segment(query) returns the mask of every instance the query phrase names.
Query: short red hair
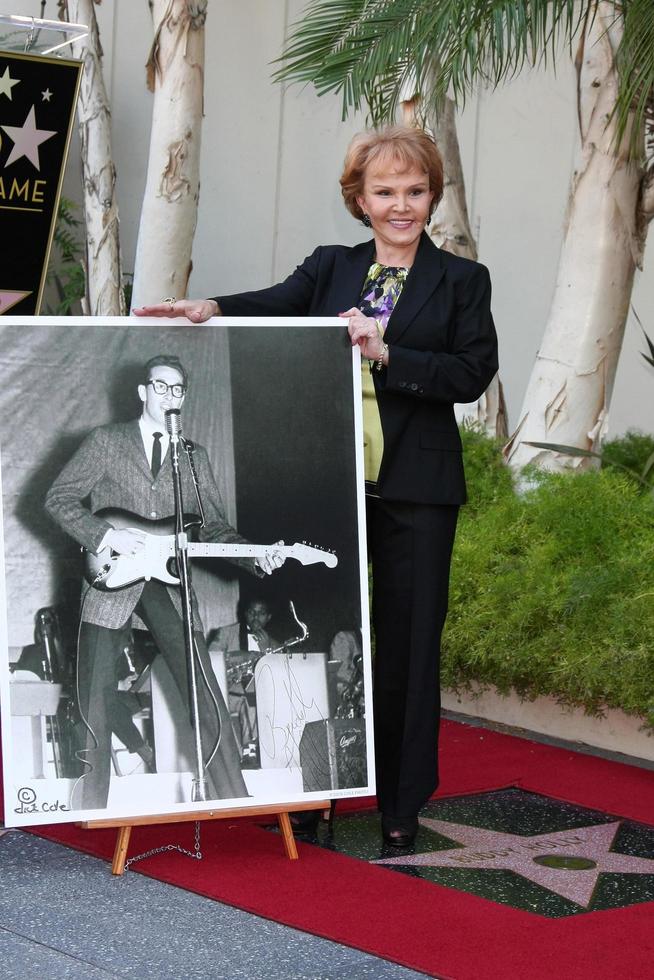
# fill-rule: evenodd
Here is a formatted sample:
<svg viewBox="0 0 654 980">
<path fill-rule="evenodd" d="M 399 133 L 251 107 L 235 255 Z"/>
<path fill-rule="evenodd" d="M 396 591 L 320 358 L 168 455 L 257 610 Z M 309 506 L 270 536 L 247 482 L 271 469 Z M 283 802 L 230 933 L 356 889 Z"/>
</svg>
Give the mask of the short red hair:
<svg viewBox="0 0 654 980">
<path fill-rule="evenodd" d="M 430 210 L 430 217 L 440 200 L 443 192 L 443 165 L 441 155 L 433 139 L 421 129 L 404 126 L 394 126 L 376 130 L 363 131 L 353 138 L 347 150 L 340 182 L 344 203 L 352 215 L 361 221 L 363 212 L 356 200 L 363 192 L 366 170 L 373 162 L 382 165 L 389 163 L 403 170 L 417 169 L 428 175 L 430 191 L 434 194 Z"/>
</svg>

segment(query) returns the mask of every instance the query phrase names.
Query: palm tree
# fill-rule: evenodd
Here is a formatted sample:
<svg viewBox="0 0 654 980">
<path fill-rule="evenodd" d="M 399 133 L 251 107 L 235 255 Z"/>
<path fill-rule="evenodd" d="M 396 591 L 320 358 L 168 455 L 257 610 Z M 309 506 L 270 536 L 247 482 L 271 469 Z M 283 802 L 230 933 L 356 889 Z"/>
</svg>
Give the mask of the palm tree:
<svg viewBox="0 0 654 980">
<path fill-rule="evenodd" d="M 89 25 L 89 34 L 71 44 L 73 55 L 83 61 L 84 65 L 77 108 L 83 178 L 86 238 L 85 267 L 86 294 L 83 301 L 84 312 L 88 315 L 120 315 L 125 313 L 119 238 L 119 215 L 116 191 L 116 170 L 113 162 L 111 132 L 111 113 L 102 70 L 102 50 L 93 0 L 68 0 L 60 5 L 60 17 Z"/>
<path fill-rule="evenodd" d="M 580 145 L 573 173 L 556 288 L 536 364 L 528 384 L 518 425 L 506 453 L 515 467 L 533 460 L 549 468 L 583 464 L 589 457 L 556 456 L 526 444 L 553 441 L 595 451 L 604 428 L 628 311 L 635 270 L 641 266 L 648 225 L 654 213 L 654 0 L 422 0 L 312 0 L 290 34 L 276 78 L 313 83 L 318 93 L 341 92 L 344 114 L 366 105 L 373 122 L 393 119 L 407 85 L 414 80 L 425 104 L 438 108 L 449 94 L 459 106 L 478 84 L 497 86 L 523 69 L 560 56 L 562 46 L 571 53 L 576 42 L 577 91 Z"/>
<path fill-rule="evenodd" d="M 147 67 L 148 86 L 154 93 L 148 168 L 136 249 L 132 306 L 138 306 L 159 301 L 166 296 L 185 297 L 192 266 L 191 255 L 198 209 L 201 131 L 204 91 L 205 28 L 208 0 L 148 0 L 152 15 L 155 34 Z"/>
<path fill-rule="evenodd" d="M 420 126 L 432 134 L 440 150 L 443 161 L 445 180 L 442 197 L 432 216 L 429 233 L 439 248 L 473 260 L 477 260 L 477 245 L 470 223 L 467 206 L 465 186 L 456 122 L 455 104 L 448 96 L 444 97 L 437 112 L 433 106 L 423 104 L 418 91 L 412 86 L 407 92 L 408 97 L 400 102 L 405 124 Z M 482 396 L 474 403 L 459 407 L 464 420 L 479 424 L 490 437 L 505 441 L 508 435 L 508 419 L 502 383 L 498 372 Z"/>
<path fill-rule="evenodd" d="M 204 31 L 208 0 L 148 0 L 153 20 L 154 38 L 147 67 L 148 86 L 154 93 L 148 169 L 137 242 L 132 300 L 134 306 L 158 300 L 167 295 L 185 296 L 192 266 L 191 251 L 197 218 L 201 125 L 203 110 L 204 74 Z M 102 72 L 102 51 L 94 5 L 101 0 L 59 0 L 60 15 L 90 26 L 89 36 L 73 43 L 73 53 L 85 62 L 78 107 L 84 188 L 86 231 L 86 285 L 85 312 L 95 315 L 114 315 L 126 313 L 120 261 L 118 206 L 115 192 L 116 174 L 111 148 L 110 108 Z"/>
</svg>

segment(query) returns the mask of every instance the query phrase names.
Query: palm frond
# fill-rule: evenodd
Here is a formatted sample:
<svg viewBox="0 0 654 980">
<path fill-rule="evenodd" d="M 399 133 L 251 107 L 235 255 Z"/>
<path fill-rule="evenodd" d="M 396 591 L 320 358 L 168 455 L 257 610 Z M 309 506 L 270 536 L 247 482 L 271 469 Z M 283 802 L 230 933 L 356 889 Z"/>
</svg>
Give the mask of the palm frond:
<svg viewBox="0 0 654 980">
<path fill-rule="evenodd" d="M 644 359 L 649 365 L 654 367 L 654 349 L 648 337 L 646 337 L 652 356 L 649 356 L 642 352 L 641 351 L 641 355 Z"/>
<path fill-rule="evenodd" d="M 81 219 L 77 218 L 75 213 L 78 209 L 77 203 L 63 195 L 59 199 L 58 220 L 62 221 L 70 226 L 78 226 L 82 224 Z"/>
<path fill-rule="evenodd" d="M 643 334 L 651 356 L 646 355 L 645 353 L 641 352 L 641 356 L 652 366 L 654 366 L 654 344 L 650 339 L 634 307 L 632 305 L 631 312 L 635 319 Z"/>
<path fill-rule="evenodd" d="M 544 58 L 555 57 L 562 40 L 569 45 L 581 27 L 589 0 L 579 4 L 572 0 L 310 0 L 301 19 L 293 25 L 274 77 L 279 81 L 311 82 L 320 95 L 331 91 L 342 95 L 344 118 L 351 109 L 361 109 L 373 93 L 379 119 L 392 119 L 403 83 L 415 78 L 416 89 L 433 101 L 449 93 L 460 105 L 479 79 L 494 86 Z M 439 71 L 434 78 L 432 65 L 439 64 Z"/>
<path fill-rule="evenodd" d="M 293 24 L 273 78 L 277 80 L 312 83 L 319 95 L 332 92 L 341 94 L 343 116 L 366 105 L 376 123 L 393 119 L 404 87 L 411 80 L 425 102 L 436 105 L 447 93 L 460 107 L 478 82 L 496 86 L 514 76 L 526 67 L 555 61 L 563 48 L 568 50 L 596 9 L 596 0 L 390 0 L 309 0 L 301 19 Z M 643 132 L 649 134 L 648 153 L 654 158 L 654 0 L 614 0 L 614 12 L 622 33 L 616 56 L 620 82 L 616 111 L 617 143 L 630 131 L 632 155 L 643 158 Z"/>
<path fill-rule="evenodd" d="M 624 31 L 616 56 L 619 79 L 619 91 L 615 114 L 618 142 L 631 129 L 631 153 L 637 158 L 642 158 L 645 151 L 650 157 L 654 155 L 654 143 L 651 126 L 654 113 L 654 0 L 624 0 L 620 7 L 624 21 Z M 650 137 L 648 148 L 643 145 L 643 131 Z"/>
<path fill-rule="evenodd" d="M 602 455 L 596 452 L 569 445 L 534 441 L 525 441 L 524 444 L 532 447 L 544 449 L 554 452 L 575 457 L 602 459 Z"/>
<path fill-rule="evenodd" d="M 606 459 L 602 453 L 592 451 L 569 445 L 534 441 L 525 441 L 525 445 L 546 450 L 571 457 L 592 458 L 600 460 L 604 464 L 622 470 L 628 474 L 644 487 L 651 490 L 649 482 L 645 478 L 649 469 L 649 465 L 646 471 L 640 474 L 630 467 L 623 464 L 615 460 Z"/>
<path fill-rule="evenodd" d="M 59 203 L 53 239 L 54 248 L 51 253 L 47 276 L 47 281 L 53 284 L 60 302 L 54 309 L 47 307 L 47 312 L 53 315 L 69 315 L 76 303 L 84 296 L 86 275 L 82 260 L 84 249 L 77 230 L 84 222 L 77 217 L 78 205 L 62 195 Z"/>
</svg>

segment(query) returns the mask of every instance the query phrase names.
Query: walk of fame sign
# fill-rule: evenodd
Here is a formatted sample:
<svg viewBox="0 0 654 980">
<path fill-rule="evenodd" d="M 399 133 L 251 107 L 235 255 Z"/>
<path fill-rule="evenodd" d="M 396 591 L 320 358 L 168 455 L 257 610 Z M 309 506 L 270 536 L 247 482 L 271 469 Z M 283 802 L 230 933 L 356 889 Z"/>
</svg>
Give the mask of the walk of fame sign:
<svg viewBox="0 0 654 980">
<path fill-rule="evenodd" d="M 584 826 L 552 833 L 529 835 L 500 832 L 448 821 L 421 818 L 420 825 L 451 840 L 455 846 L 448 849 L 381 859 L 377 863 L 427 867 L 511 871 L 587 909 L 593 896 L 601 873 L 654 875 L 654 860 L 612 851 L 611 847 L 621 825 L 621 821 L 610 821 L 605 824 Z"/>
<path fill-rule="evenodd" d="M 78 61 L 0 50 L 0 236 L 3 246 L 0 268 L 0 316 L 10 310 L 17 315 L 39 314 L 73 122 L 82 64 Z"/>
<path fill-rule="evenodd" d="M 353 814 L 338 821 L 332 838 L 324 840 L 323 846 L 371 862 L 392 871 L 548 918 L 558 918 L 654 902 L 654 827 L 514 787 L 477 794 L 431 800 L 421 811 L 419 832 L 414 845 L 403 849 L 379 846 L 379 823 L 377 814 Z"/>
<path fill-rule="evenodd" d="M 420 818 L 421 829 L 416 848 L 397 855 L 386 853 L 374 862 L 400 871 L 413 872 L 436 883 L 470 892 L 513 907 L 554 918 L 654 901 L 654 828 L 514 788 L 458 798 L 431 801 Z"/>
</svg>

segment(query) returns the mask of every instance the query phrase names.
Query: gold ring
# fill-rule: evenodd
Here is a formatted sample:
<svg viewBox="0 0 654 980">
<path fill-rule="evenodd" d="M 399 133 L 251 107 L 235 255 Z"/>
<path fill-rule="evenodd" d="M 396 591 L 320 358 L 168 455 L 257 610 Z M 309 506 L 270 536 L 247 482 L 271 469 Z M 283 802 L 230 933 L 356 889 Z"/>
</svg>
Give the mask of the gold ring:
<svg viewBox="0 0 654 980">
<path fill-rule="evenodd" d="M 171 311 L 176 303 L 176 299 L 173 295 L 172 297 L 167 297 L 162 300 L 162 303 L 168 303 L 170 307 Z"/>
</svg>

